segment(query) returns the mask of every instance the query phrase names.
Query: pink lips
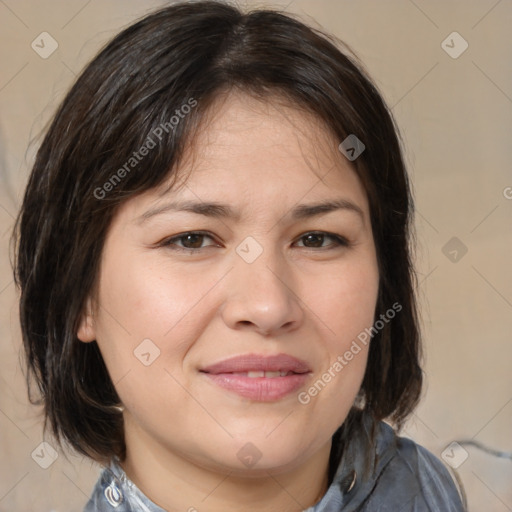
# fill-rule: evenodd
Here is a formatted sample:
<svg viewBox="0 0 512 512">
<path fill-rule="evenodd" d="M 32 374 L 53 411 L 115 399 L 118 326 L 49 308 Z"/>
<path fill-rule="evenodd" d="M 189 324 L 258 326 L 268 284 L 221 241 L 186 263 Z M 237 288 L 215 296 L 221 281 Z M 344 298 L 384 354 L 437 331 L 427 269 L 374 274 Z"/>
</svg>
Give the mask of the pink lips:
<svg viewBox="0 0 512 512">
<path fill-rule="evenodd" d="M 248 354 L 231 358 L 209 366 L 200 370 L 204 374 L 217 385 L 223 388 L 255 401 L 276 401 L 303 386 L 311 371 L 307 363 L 294 357 L 284 354 L 280 354 L 272 356 L 263 356 L 255 354 Z"/>
</svg>

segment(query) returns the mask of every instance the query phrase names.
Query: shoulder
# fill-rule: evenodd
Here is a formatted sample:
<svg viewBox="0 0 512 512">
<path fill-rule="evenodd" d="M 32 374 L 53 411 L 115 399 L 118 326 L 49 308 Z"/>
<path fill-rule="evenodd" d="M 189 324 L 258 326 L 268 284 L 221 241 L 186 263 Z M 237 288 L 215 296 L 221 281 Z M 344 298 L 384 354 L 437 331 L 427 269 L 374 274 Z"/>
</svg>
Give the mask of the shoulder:
<svg viewBox="0 0 512 512">
<path fill-rule="evenodd" d="M 323 498 L 306 512 L 452 512 L 464 512 L 464 507 L 457 488 L 444 464 L 432 453 L 412 440 L 398 435 L 391 426 L 383 422 L 377 422 L 367 414 L 342 443 L 337 437 L 335 447 L 341 446 L 341 457 L 332 482 Z"/>
<path fill-rule="evenodd" d="M 382 444 L 381 450 L 388 452 L 388 461 L 378 474 L 373 494 L 377 496 L 380 503 L 390 503 L 401 504 L 401 510 L 408 511 L 428 511 L 461 512 L 464 508 L 457 488 L 449 472 L 441 460 L 424 447 L 410 439 L 398 436 L 389 425 L 381 422 L 379 426 L 378 442 Z M 379 510 L 394 510 L 381 505 Z M 388 494 L 389 500 L 385 499 Z"/>
</svg>

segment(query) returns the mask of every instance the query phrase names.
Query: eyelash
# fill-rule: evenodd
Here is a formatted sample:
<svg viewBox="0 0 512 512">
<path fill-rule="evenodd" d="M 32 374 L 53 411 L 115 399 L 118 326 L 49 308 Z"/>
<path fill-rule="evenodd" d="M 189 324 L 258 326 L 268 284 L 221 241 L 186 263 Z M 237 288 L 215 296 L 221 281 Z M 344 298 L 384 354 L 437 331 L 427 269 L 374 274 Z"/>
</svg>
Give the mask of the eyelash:
<svg viewBox="0 0 512 512">
<path fill-rule="evenodd" d="M 183 252 L 191 254 L 200 252 L 209 247 L 214 247 L 213 245 L 197 248 L 187 248 L 178 246 L 175 242 L 185 238 L 190 235 L 208 237 L 214 240 L 214 238 L 210 233 L 202 231 L 189 231 L 164 240 L 159 245 L 167 248 L 173 251 L 179 252 Z M 341 247 L 350 247 L 352 244 L 345 238 L 330 232 L 320 231 L 312 231 L 302 234 L 299 238 L 299 240 L 311 235 L 317 235 L 327 237 L 333 239 L 335 243 L 325 247 L 304 247 L 304 248 L 315 251 L 320 250 L 332 250 Z"/>
</svg>

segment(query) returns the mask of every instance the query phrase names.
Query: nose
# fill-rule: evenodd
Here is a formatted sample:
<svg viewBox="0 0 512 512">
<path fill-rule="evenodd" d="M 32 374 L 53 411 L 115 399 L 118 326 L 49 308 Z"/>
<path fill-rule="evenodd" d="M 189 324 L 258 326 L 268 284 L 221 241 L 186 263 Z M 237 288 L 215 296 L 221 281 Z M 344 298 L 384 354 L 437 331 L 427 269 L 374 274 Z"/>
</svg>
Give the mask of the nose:
<svg viewBox="0 0 512 512">
<path fill-rule="evenodd" d="M 300 298 L 297 293 L 297 283 L 294 283 L 292 272 L 283 259 L 269 250 L 264 250 L 262 254 L 250 264 L 236 254 L 234 267 L 228 275 L 229 279 L 225 281 L 226 291 L 226 297 L 221 310 L 222 317 L 227 326 L 235 330 L 241 330 L 254 331 L 265 336 L 280 334 L 297 329 L 303 323 L 304 311 Z"/>
</svg>

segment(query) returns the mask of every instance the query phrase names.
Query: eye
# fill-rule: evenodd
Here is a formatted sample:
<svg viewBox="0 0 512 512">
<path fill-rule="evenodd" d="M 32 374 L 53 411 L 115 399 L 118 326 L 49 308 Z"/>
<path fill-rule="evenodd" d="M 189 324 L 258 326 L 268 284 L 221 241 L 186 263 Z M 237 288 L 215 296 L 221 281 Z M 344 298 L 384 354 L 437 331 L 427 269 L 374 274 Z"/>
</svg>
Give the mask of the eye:
<svg viewBox="0 0 512 512">
<path fill-rule="evenodd" d="M 211 234 L 201 231 L 189 231 L 164 240 L 159 245 L 174 251 L 180 251 L 192 253 L 198 252 L 209 247 L 220 247 Z M 300 236 L 298 247 L 309 249 L 318 249 L 327 250 L 334 249 L 338 247 L 346 247 L 350 246 L 350 242 L 345 238 L 335 234 L 321 231 L 311 231 Z M 208 239 L 214 243 L 205 245 L 204 242 Z"/>
<path fill-rule="evenodd" d="M 299 239 L 304 241 L 304 245 L 302 247 L 310 248 L 331 249 L 342 246 L 348 247 L 350 244 L 347 239 L 338 235 L 331 233 L 319 231 L 314 231 L 307 233 L 303 234 Z M 323 245 L 326 240 L 327 239 L 335 242 L 327 245 Z"/>
<path fill-rule="evenodd" d="M 212 236 L 205 232 L 197 231 L 193 231 L 180 234 L 171 238 L 164 240 L 160 245 L 171 249 L 172 250 L 181 251 L 196 252 L 207 247 L 219 245 L 215 243 L 203 246 L 204 239 L 214 240 Z"/>
</svg>

